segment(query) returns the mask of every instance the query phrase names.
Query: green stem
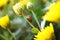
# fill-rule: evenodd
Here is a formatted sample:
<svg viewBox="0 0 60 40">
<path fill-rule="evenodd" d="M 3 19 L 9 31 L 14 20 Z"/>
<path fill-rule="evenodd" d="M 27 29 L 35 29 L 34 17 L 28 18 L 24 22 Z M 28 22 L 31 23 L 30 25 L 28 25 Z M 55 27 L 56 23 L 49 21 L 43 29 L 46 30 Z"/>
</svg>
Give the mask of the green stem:
<svg viewBox="0 0 60 40">
<path fill-rule="evenodd" d="M 34 12 L 31 10 L 32 13 L 35 19 L 37 24 L 38 24 L 40 30 L 41 28 L 39 22 Z"/>
<path fill-rule="evenodd" d="M 0 38 L 1 37 L 5 40 L 7 40 L 4 36 L 0 34 Z"/>
<path fill-rule="evenodd" d="M 27 20 L 23 12 L 22 14 L 23 18 L 28 22 L 30 26 L 34 28 L 35 26 Z M 27 12 L 25 10 L 22 11 Z M 20 13 L 19 9 L 18 12 Z"/>
<path fill-rule="evenodd" d="M 14 39 L 15 40 L 16 40 L 16 38 L 14 34 L 9 30 L 11 29 L 7 29 L 10 34 L 11 34 Z"/>
<path fill-rule="evenodd" d="M 30 26 L 34 28 L 35 26 L 27 20 L 25 16 L 23 14 L 24 19 L 28 22 Z"/>
</svg>

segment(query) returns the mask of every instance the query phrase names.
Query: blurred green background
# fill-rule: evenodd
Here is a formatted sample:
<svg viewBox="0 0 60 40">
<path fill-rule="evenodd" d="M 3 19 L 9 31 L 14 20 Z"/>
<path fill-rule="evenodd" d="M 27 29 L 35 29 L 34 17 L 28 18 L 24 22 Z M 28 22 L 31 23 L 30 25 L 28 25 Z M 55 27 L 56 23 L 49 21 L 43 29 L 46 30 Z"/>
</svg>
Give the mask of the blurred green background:
<svg viewBox="0 0 60 40">
<path fill-rule="evenodd" d="M 10 21 L 9 25 L 6 26 L 10 29 L 10 31 L 16 36 L 16 40 L 33 40 L 34 36 L 34 32 L 33 34 L 31 30 L 32 28 L 26 21 L 23 17 L 16 15 L 12 8 L 12 6 L 13 6 L 21 0 L 8 0 L 8 3 L 4 6 L 0 7 L 0 17 L 2 17 L 6 15 L 7 14 L 8 14 Z M 46 11 L 48 11 L 48 8 L 51 3 L 55 1 L 56 0 L 31 0 L 31 1 L 33 4 L 34 5 L 33 10 L 37 17 L 39 21 L 39 23 L 40 23 L 42 19 L 41 20 L 41 16 L 45 14 Z M 14 39 L 10 33 L 5 29 L 4 30 L 1 26 L 0 28 L 0 40 L 14 40 Z M 32 14 L 31 15 L 29 11 L 27 15 L 26 13 L 27 17 L 29 15 L 31 17 L 32 21 L 31 23 L 35 26 L 37 26 L 35 27 L 39 29 L 37 23 L 36 23 L 34 18 Z M 4 1 L 5 1 L 6 0 L 4 0 Z M 26 0 L 26 1 L 27 1 L 28 0 Z M 2 1 L 2 3 L 3 3 L 3 2 Z"/>
</svg>

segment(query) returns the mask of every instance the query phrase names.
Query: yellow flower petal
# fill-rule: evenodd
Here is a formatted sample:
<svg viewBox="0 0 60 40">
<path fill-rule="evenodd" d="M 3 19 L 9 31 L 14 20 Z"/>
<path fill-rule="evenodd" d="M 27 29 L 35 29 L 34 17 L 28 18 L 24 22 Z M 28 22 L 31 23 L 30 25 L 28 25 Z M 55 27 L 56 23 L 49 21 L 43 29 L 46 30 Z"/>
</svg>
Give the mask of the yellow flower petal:
<svg viewBox="0 0 60 40">
<path fill-rule="evenodd" d="M 7 4 L 8 0 L 0 0 L 0 7 L 1 7 Z"/>
<path fill-rule="evenodd" d="M 26 6 L 28 2 L 29 1 L 20 1 L 20 4 L 22 4 L 22 6 Z"/>
<path fill-rule="evenodd" d="M 50 11 L 46 12 L 45 17 L 46 15 L 46 20 L 49 21 L 54 22 L 58 22 L 60 19 L 60 1 L 59 1 L 52 3 L 49 8 L 49 10 Z M 43 18 L 44 20 L 44 17 Z"/>
<path fill-rule="evenodd" d="M 13 7 L 13 9 L 15 13 L 21 16 L 25 7 L 26 7 L 28 3 L 29 3 L 31 2 L 24 0 L 19 1 L 21 2 L 16 3 Z"/>
<path fill-rule="evenodd" d="M 20 3 L 16 3 L 13 7 L 14 12 L 19 15 Z"/>
<path fill-rule="evenodd" d="M 37 35 L 34 36 L 37 37 L 33 39 L 35 40 L 51 40 L 54 33 L 53 26 L 50 22 L 50 26 L 45 27 L 45 29 L 43 29 L 40 31 L 39 31 Z"/>
<path fill-rule="evenodd" d="M 5 16 L 0 18 L 0 25 L 2 28 L 6 28 L 7 24 L 9 23 L 9 19 L 8 15 Z"/>
</svg>

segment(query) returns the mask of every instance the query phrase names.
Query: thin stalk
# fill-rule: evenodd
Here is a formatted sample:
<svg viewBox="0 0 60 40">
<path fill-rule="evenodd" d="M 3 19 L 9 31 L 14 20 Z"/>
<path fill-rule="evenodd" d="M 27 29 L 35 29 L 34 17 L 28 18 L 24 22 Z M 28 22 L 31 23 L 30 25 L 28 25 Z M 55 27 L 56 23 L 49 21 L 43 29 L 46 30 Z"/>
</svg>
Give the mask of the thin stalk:
<svg viewBox="0 0 60 40">
<path fill-rule="evenodd" d="M 10 34 L 11 34 L 14 39 L 15 40 L 16 40 L 16 38 L 14 34 L 9 30 L 11 29 L 7 29 Z"/>
<path fill-rule="evenodd" d="M 7 40 L 4 36 L 0 34 L 0 38 L 1 37 L 5 40 Z"/>
<path fill-rule="evenodd" d="M 31 27 L 34 28 L 35 26 L 27 20 L 25 16 L 23 14 L 24 19 L 28 22 Z"/>
<path fill-rule="evenodd" d="M 22 14 L 23 18 L 28 22 L 30 26 L 34 28 L 35 26 L 27 20 L 23 12 Z M 20 13 L 19 9 L 18 12 Z M 26 12 L 26 11 L 25 10 L 25 12 Z"/>
<path fill-rule="evenodd" d="M 32 13 L 35 19 L 37 24 L 38 24 L 40 30 L 41 28 L 41 27 L 37 18 L 34 12 L 31 10 Z"/>
</svg>

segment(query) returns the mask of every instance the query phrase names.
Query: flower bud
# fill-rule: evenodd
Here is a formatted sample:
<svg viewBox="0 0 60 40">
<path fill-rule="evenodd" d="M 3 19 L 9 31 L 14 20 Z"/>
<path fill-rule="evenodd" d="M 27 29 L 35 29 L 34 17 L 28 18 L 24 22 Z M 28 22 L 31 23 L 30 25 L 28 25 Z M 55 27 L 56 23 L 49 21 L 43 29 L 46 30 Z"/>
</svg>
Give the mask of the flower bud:
<svg viewBox="0 0 60 40">
<path fill-rule="evenodd" d="M 32 33 L 37 34 L 39 32 L 38 28 L 32 28 Z"/>
<path fill-rule="evenodd" d="M 33 6 L 31 2 L 28 2 L 27 7 L 28 10 L 31 10 Z"/>
<path fill-rule="evenodd" d="M 20 3 L 15 3 L 17 4 L 13 6 L 13 9 L 16 14 L 21 16 L 23 12 L 23 9 L 20 5 Z"/>
</svg>

